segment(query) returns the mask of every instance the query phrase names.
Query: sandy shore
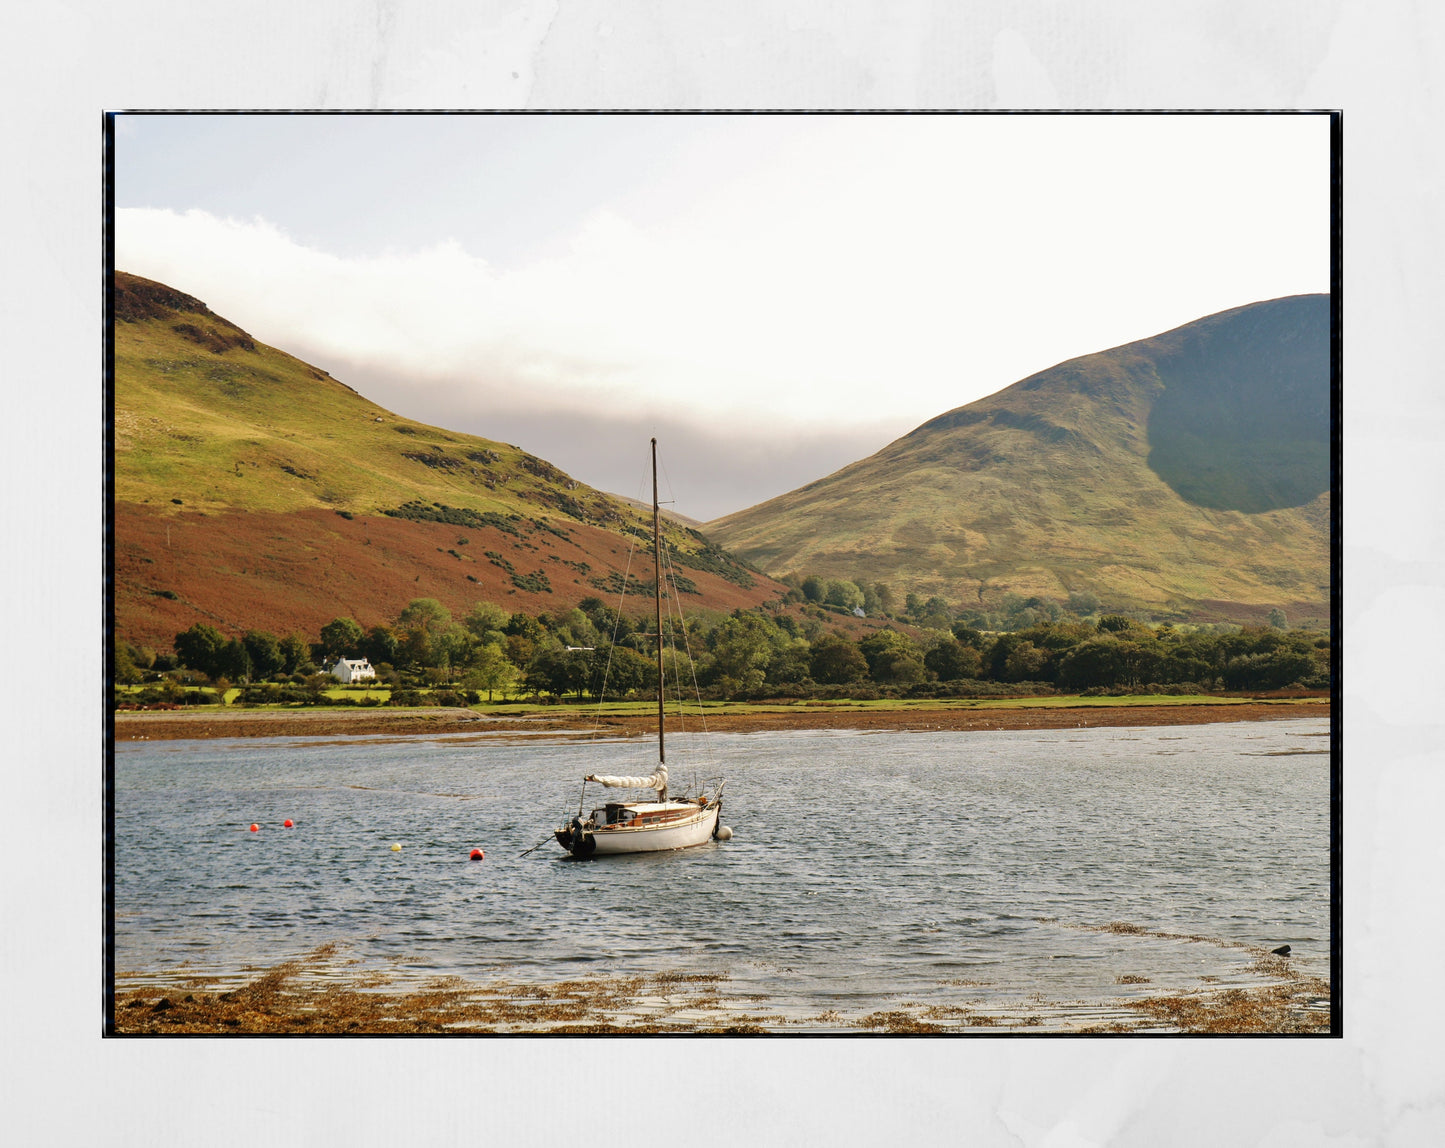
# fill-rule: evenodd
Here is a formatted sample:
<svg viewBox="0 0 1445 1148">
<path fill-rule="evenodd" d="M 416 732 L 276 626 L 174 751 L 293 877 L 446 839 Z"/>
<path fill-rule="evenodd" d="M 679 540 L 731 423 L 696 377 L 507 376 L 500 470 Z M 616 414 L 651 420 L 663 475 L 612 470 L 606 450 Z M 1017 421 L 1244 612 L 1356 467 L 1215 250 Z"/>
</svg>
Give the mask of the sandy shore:
<svg viewBox="0 0 1445 1148">
<path fill-rule="evenodd" d="M 780 706 L 774 709 L 707 713 L 706 729 L 721 732 L 788 731 L 823 729 L 918 731 L 1010 730 L 1173 725 L 1327 717 L 1331 710 L 1328 698 L 1281 698 L 1192 703 L 1105 706 L 1064 703 L 995 707 L 954 702 L 885 709 L 806 705 Z M 207 708 L 203 711 L 157 712 L 120 712 L 115 715 L 116 741 L 290 736 L 496 734 L 519 732 L 598 733 L 599 737 L 642 736 L 655 731 L 655 718 L 648 714 L 592 715 L 569 711 L 550 715 L 545 709 L 511 714 L 481 714 L 464 708 L 396 708 L 264 711 Z M 689 716 L 686 727 L 699 729 L 700 718 Z"/>
</svg>

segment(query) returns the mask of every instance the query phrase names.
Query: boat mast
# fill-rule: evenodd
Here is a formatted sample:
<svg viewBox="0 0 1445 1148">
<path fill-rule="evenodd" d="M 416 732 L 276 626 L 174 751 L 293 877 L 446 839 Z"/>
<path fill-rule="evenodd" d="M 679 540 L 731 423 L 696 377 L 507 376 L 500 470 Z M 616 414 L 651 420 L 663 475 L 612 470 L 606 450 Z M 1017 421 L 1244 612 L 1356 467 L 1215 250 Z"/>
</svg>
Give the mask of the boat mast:
<svg viewBox="0 0 1445 1148">
<path fill-rule="evenodd" d="M 655 596 L 655 608 L 657 628 L 658 706 L 658 740 L 659 762 L 665 764 L 664 733 L 665 712 L 664 707 L 664 682 L 663 633 L 661 621 L 660 529 L 660 520 L 657 481 L 656 440 L 654 436 L 651 440 L 652 463 Z"/>
</svg>

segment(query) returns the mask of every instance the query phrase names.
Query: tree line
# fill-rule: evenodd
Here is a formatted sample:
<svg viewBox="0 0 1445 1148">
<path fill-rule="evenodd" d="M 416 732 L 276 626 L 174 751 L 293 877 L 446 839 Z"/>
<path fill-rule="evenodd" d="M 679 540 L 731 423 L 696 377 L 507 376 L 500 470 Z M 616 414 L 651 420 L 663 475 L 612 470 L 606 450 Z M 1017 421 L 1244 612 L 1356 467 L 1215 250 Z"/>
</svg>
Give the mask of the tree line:
<svg viewBox="0 0 1445 1148">
<path fill-rule="evenodd" d="M 799 615 L 782 603 L 679 623 L 664 618 L 662 641 L 669 687 L 715 699 L 779 697 L 911 697 L 1063 692 L 1199 692 L 1329 686 L 1330 638 L 1316 631 L 1263 627 L 1153 625 L 1116 613 L 1089 620 L 1037 610 L 1031 625 L 987 632 L 935 600 L 905 602 L 901 612 L 918 622 L 895 620 L 857 639 L 841 630 L 834 615 L 884 607 L 884 596 L 825 584 L 795 587 L 803 604 Z M 427 691 L 460 691 L 472 700 L 535 696 L 597 698 L 645 697 L 656 694 L 658 637 L 653 617 L 628 616 L 592 596 L 574 608 L 533 616 L 481 601 L 459 619 L 433 598 L 414 599 L 390 623 L 364 628 L 350 617 L 338 617 L 321 627 L 316 640 L 255 630 L 230 636 L 203 622 L 175 635 L 173 655 L 118 642 L 115 660 L 117 682 L 156 680 L 182 672 L 247 688 L 241 700 L 301 700 L 294 691 L 308 690 L 313 701 L 330 682 L 320 671 L 340 657 L 366 657 L 400 704 L 427 700 Z"/>
</svg>

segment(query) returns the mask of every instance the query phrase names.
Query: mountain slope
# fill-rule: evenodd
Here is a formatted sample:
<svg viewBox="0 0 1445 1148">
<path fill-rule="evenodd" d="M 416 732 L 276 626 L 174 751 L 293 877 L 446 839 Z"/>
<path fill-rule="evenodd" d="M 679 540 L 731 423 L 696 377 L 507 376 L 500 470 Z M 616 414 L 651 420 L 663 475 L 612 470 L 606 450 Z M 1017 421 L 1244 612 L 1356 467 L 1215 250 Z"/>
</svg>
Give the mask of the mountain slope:
<svg viewBox="0 0 1445 1148">
<path fill-rule="evenodd" d="M 1004 592 L 1061 598 L 1074 591 L 1093 591 L 1106 605 L 1196 616 L 1248 616 L 1278 604 L 1294 614 L 1326 614 L 1329 589 L 1329 297 L 1309 294 L 1257 303 L 1220 313 L 1145 340 L 1063 363 L 931 420 L 873 455 L 803 488 L 705 525 L 708 535 L 777 576 L 788 571 L 891 582 L 895 589 L 939 595 L 959 604 L 995 604 Z"/>
<path fill-rule="evenodd" d="M 516 447 L 407 420 L 377 406 L 317 368 L 262 344 L 194 298 L 158 283 L 117 271 L 114 298 L 114 575 L 118 635 L 159 646 L 198 620 L 234 633 L 249 628 L 312 633 L 333 617 L 347 614 L 367 626 L 391 620 L 412 597 L 435 597 L 459 615 L 481 598 L 532 613 L 565 608 L 590 595 L 612 594 L 626 576 L 648 578 L 650 518 Z M 681 525 L 665 526 L 690 606 L 730 609 L 772 599 L 782 590 Z M 619 449 L 637 450 L 641 466 L 646 444 L 625 443 Z"/>
</svg>

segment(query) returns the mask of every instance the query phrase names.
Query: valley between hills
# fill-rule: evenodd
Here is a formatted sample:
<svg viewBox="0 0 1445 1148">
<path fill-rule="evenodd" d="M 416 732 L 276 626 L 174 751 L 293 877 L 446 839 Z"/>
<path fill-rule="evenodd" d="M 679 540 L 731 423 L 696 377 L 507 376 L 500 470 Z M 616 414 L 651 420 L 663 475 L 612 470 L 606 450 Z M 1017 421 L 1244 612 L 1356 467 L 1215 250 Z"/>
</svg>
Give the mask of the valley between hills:
<svg viewBox="0 0 1445 1148">
<path fill-rule="evenodd" d="M 725 613 L 780 602 L 807 575 L 889 586 L 895 598 L 938 596 L 956 610 L 1092 598 L 1100 608 L 1184 621 L 1259 621 L 1278 608 L 1294 623 L 1324 623 L 1329 611 L 1330 449 L 1329 299 L 1301 296 L 1239 307 L 1146 340 L 1067 362 L 930 421 L 866 459 L 773 500 L 703 525 L 669 519 L 664 526 L 686 611 Z M 197 621 L 234 633 L 251 628 L 310 633 L 341 614 L 368 626 L 392 619 L 414 598 L 433 597 L 458 616 L 483 599 L 531 615 L 650 585 L 650 516 L 626 500 L 595 490 L 520 447 L 422 424 L 381 408 L 320 369 L 262 343 L 180 290 L 117 271 L 114 282 L 113 464 L 113 583 L 117 637 L 160 647 Z"/>
</svg>

